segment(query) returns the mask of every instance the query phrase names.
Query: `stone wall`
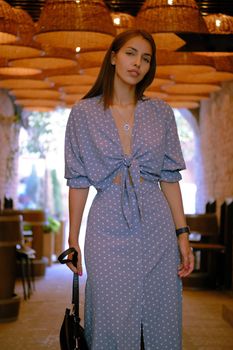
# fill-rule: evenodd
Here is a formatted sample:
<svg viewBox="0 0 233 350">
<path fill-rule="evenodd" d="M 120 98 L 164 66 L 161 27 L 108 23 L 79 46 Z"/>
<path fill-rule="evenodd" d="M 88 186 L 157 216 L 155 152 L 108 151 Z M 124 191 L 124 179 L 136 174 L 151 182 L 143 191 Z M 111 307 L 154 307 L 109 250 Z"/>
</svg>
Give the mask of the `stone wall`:
<svg viewBox="0 0 233 350">
<path fill-rule="evenodd" d="M 13 199 L 16 205 L 17 199 L 17 195 L 18 155 L 18 147 L 19 131 L 20 127 L 18 123 L 15 118 L 15 111 L 14 106 L 11 100 L 5 91 L 0 90 L 0 199 L 3 206 L 4 196 L 6 196 Z"/>
<path fill-rule="evenodd" d="M 228 197 L 233 197 L 233 82 L 223 83 L 223 90 L 213 94 L 209 100 L 202 102 L 200 110 L 199 122 L 200 134 L 200 145 L 201 153 L 198 166 L 202 165 L 203 169 L 202 175 L 198 178 L 197 207 L 197 211 L 200 212 L 204 210 L 205 203 L 211 198 L 217 199 L 218 210 L 221 203 Z"/>
</svg>

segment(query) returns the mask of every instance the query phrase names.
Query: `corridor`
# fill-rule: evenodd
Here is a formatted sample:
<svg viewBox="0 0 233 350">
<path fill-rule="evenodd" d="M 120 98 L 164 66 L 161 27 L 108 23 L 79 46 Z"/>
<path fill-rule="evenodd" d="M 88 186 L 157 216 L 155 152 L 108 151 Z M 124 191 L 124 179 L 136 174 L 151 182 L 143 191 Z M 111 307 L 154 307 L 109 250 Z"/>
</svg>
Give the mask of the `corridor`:
<svg viewBox="0 0 233 350">
<path fill-rule="evenodd" d="M 48 267 L 44 278 L 40 278 L 36 280 L 36 290 L 29 300 L 21 302 L 19 318 L 16 322 L 0 324 L 0 349 L 3 350 L 59 350 L 59 328 L 62 321 L 65 308 L 70 305 L 70 295 L 72 276 L 71 272 L 64 266 L 54 263 L 52 267 Z M 233 327 L 222 318 L 222 305 L 225 304 L 233 309 L 233 296 L 216 291 L 184 291 L 184 322 L 183 331 L 184 335 L 183 350 L 233 350 Z M 84 293 L 85 275 L 80 280 L 81 296 L 81 317 L 83 321 L 83 297 Z M 22 287 L 19 280 L 16 286 L 16 293 L 22 296 Z"/>
</svg>

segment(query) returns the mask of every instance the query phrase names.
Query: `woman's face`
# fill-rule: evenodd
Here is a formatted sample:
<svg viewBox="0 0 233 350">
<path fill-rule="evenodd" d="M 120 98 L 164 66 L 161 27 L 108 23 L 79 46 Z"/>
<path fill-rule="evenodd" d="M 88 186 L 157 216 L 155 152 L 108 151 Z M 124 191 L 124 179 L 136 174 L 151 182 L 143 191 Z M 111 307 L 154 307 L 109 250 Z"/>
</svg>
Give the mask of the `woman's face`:
<svg viewBox="0 0 233 350">
<path fill-rule="evenodd" d="M 130 85 L 135 85 L 139 83 L 144 77 L 150 69 L 150 64 L 151 60 L 152 50 L 149 42 L 140 36 L 135 36 L 137 37 L 132 38 L 125 43 L 117 53 L 113 52 L 111 62 L 115 67 L 115 80 L 119 80 L 125 84 Z"/>
</svg>

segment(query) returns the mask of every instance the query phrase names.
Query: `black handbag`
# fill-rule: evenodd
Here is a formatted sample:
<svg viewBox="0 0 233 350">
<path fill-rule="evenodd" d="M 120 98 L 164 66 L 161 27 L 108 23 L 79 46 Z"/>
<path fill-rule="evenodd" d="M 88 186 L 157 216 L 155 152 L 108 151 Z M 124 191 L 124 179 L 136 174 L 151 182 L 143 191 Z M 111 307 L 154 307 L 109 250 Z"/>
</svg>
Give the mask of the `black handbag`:
<svg viewBox="0 0 233 350">
<path fill-rule="evenodd" d="M 60 350 L 89 350 L 85 339 L 83 327 L 80 325 L 79 310 L 79 276 L 74 273 L 73 276 L 72 302 L 73 306 L 71 310 L 66 307 L 64 319 L 60 331 Z M 58 259 L 61 264 L 64 264 L 71 261 L 74 266 L 77 266 L 77 259 L 78 255 L 77 251 L 73 248 L 69 248 L 60 255 L 59 255 Z M 65 257 L 73 252 L 72 260 L 68 259 L 65 259 Z"/>
</svg>

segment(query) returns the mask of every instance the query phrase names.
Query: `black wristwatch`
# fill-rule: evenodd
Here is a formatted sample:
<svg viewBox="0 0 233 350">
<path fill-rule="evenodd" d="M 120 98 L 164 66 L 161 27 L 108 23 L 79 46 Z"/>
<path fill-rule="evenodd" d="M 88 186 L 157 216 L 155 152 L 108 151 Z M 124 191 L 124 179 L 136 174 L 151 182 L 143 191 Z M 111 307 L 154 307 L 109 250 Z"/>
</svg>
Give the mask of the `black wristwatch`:
<svg viewBox="0 0 233 350">
<path fill-rule="evenodd" d="M 182 227 L 178 229 L 176 229 L 176 234 L 177 238 L 180 234 L 186 233 L 190 234 L 190 230 L 189 226 L 184 226 L 186 227 Z"/>
</svg>

